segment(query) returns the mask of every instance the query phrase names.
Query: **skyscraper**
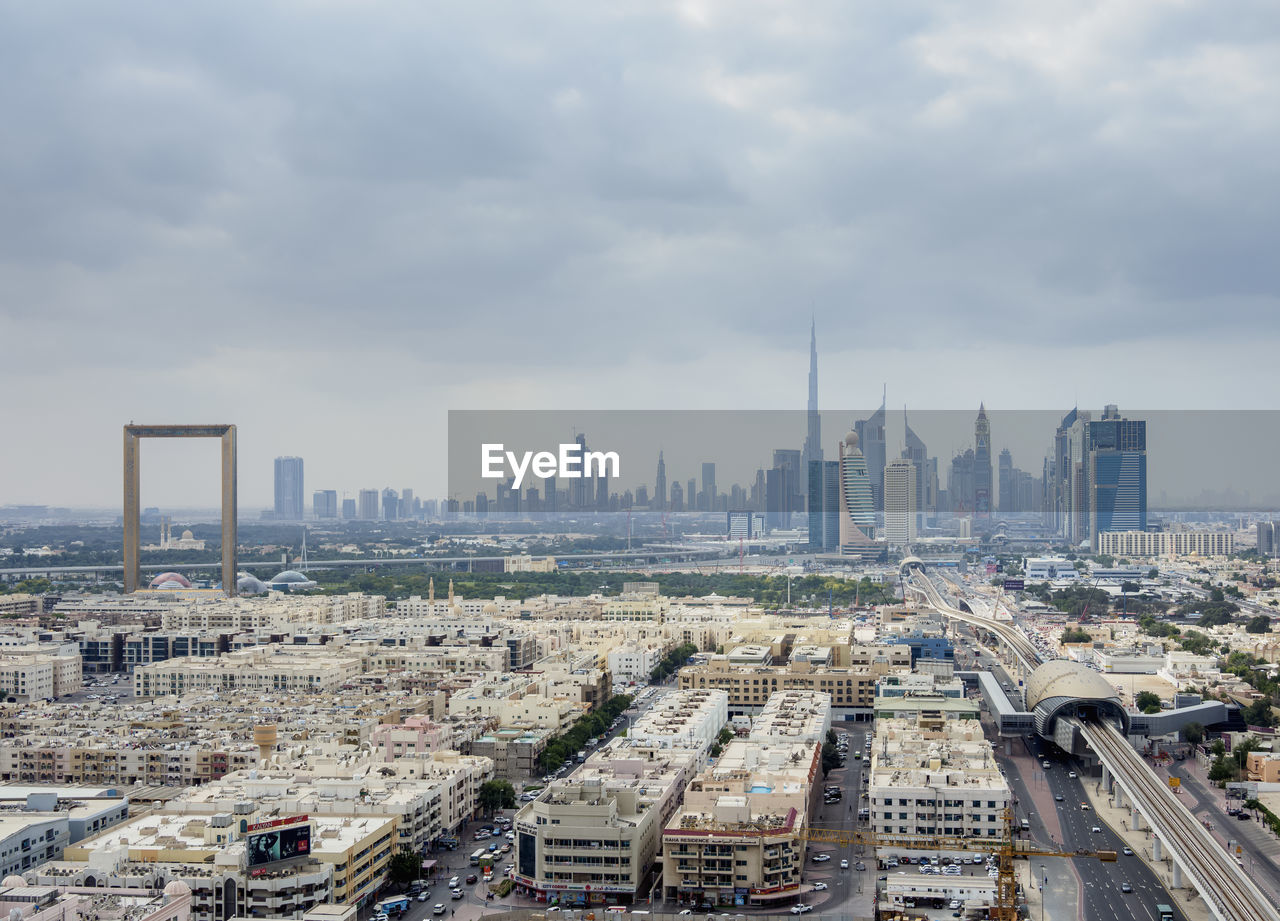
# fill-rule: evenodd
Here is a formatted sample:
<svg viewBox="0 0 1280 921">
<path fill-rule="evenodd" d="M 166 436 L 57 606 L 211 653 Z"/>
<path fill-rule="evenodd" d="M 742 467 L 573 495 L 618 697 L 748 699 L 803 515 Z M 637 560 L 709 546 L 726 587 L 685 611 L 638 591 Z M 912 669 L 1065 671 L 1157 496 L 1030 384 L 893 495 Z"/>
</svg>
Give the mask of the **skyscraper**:
<svg viewBox="0 0 1280 921">
<path fill-rule="evenodd" d="M 839 474 L 840 464 L 836 461 L 810 461 L 808 481 L 808 513 L 809 549 L 813 552 L 835 552 L 839 546 L 840 496 Z"/>
<path fill-rule="evenodd" d="M 813 461 L 821 461 L 823 457 L 820 418 L 818 410 L 818 387 L 816 337 L 816 323 L 811 320 L 811 349 L 808 385 L 807 420 L 807 434 L 803 448 L 801 462 L 797 472 L 802 483 Z"/>
<path fill-rule="evenodd" d="M 883 476 L 886 459 L 885 430 L 886 416 L 885 400 L 882 396 L 882 403 L 879 409 L 866 419 L 856 422 L 854 430 L 858 437 L 858 444 L 867 469 L 872 497 L 872 511 L 883 511 Z"/>
<path fill-rule="evenodd" d="M 357 504 L 355 499 L 347 498 L 342 499 L 342 518 L 345 520 L 354 520 L 357 516 Z"/>
<path fill-rule="evenodd" d="M 864 558 L 878 556 L 878 549 L 874 543 L 875 513 L 867 464 L 859 448 L 859 438 L 856 432 L 849 432 L 840 446 L 839 468 L 839 538 L 841 554 L 858 556 Z"/>
<path fill-rule="evenodd" d="M 999 473 L 999 498 L 998 509 L 1003 516 L 1019 510 L 1016 501 L 1015 476 L 1010 449 L 1006 448 L 1000 452 L 998 469 Z"/>
<path fill-rule="evenodd" d="M 903 416 L 905 435 L 905 445 L 901 455 L 903 459 L 910 461 L 915 471 L 916 491 L 917 532 L 923 525 L 921 513 L 934 510 L 936 506 L 936 496 L 932 494 L 936 488 L 936 458 L 931 466 L 926 445 L 912 429 L 907 420 L 905 405 Z M 935 483 L 934 490 L 930 488 L 931 472 Z"/>
<path fill-rule="evenodd" d="M 984 404 L 980 404 L 980 408 L 975 424 L 974 475 L 974 487 L 973 506 L 975 517 L 989 517 L 991 509 L 993 478 L 990 437 L 990 424 L 986 414 Z"/>
<path fill-rule="evenodd" d="M 399 495 L 395 490 L 388 487 L 383 490 L 381 495 L 382 501 L 382 518 L 385 520 L 397 520 L 399 516 Z"/>
<path fill-rule="evenodd" d="M 1270 521 L 1258 521 L 1256 524 L 1257 546 L 1258 553 L 1265 558 L 1272 558 L 1277 556 L 1277 523 Z"/>
<path fill-rule="evenodd" d="M 1113 404 L 1105 407 L 1102 418 L 1088 425 L 1088 460 L 1087 467 L 1091 548 L 1097 546 L 1097 533 L 1105 531 L 1144 531 L 1147 525 L 1147 482 L 1146 429 L 1144 420 L 1129 420 L 1120 416 L 1117 406 Z"/>
<path fill-rule="evenodd" d="M 695 511 L 699 509 L 699 499 L 697 489 L 697 482 L 695 477 L 690 477 L 687 482 L 684 500 L 687 510 L 691 511 Z"/>
<path fill-rule="evenodd" d="M 671 484 L 670 499 L 670 510 L 676 512 L 684 511 L 684 490 L 679 481 L 677 480 Z"/>
<path fill-rule="evenodd" d="M 572 481 L 570 488 L 571 507 L 578 510 L 593 508 L 595 504 L 594 480 L 590 477 L 580 476 Z M 584 434 L 579 434 L 575 437 L 575 441 L 579 446 L 580 455 L 585 456 L 587 449 Z"/>
<path fill-rule="evenodd" d="M 303 459 L 299 457 L 284 457 L 274 458 L 274 511 L 276 520 L 293 521 L 301 521 L 304 516 L 303 494 Z"/>
<path fill-rule="evenodd" d="M 653 508 L 660 511 L 665 509 L 667 504 L 667 484 L 665 463 L 662 450 L 660 450 L 657 464 L 657 468 L 655 482 L 655 493 L 653 499 Z"/>
<path fill-rule="evenodd" d="M 885 500 L 885 538 L 888 543 L 901 548 L 916 538 L 916 471 L 914 465 L 907 459 L 897 459 L 886 465 L 884 482 Z"/>
<path fill-rule="evenodd" d="M 358 518 L 365 520 L 377 520 L 379 516 L 379 492 L 375 489 L 361 489 L 358 496 Z"/>
<path fill-rule="evenodd" d="M 714 462 L 703 462 L 701 466 L 703 490 L 700 496 L 699 509 L 705 511 L 714 511 L 716 507 L 716 466 Z"/>
<path fill-rule="evenodd" d="M 793 449 L 775 449 L 772 468 L 766 472 L 766 528 L 791 528 L 791 514 L 802 510 L 804 501 L 801 491 L 804 487 L 800 475 L 801 451 Z"/>
<path fill-rule="evenodd" d="M 313 493 L 313 514 L 318 519 L 336 519 L 338 515 L 338 499 L 336 490 L 318 490 Z"/>
</svg>

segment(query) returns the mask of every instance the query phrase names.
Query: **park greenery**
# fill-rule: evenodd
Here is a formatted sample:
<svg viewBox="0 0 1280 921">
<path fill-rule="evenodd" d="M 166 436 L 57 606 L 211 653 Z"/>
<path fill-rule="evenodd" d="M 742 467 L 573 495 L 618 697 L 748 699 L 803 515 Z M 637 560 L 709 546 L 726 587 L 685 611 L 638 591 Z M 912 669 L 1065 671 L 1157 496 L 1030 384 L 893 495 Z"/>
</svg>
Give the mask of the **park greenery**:
<svg viewBox="0 0 1280 921">
<path fill-rule="evenodd" d="M 1159 696 L 1153 692 L 1149 691 L 1142 691 L 1137 694 L 1135 698 L 1135 705 L 1143 714 L 1152 714 L 1160 712 L 1161 708 L 1161 702 Z"/>
<path fill-rule="evenodd" d="M 1061 643 L 1066 644 L 1091 643 L 1093 639 L 1090 633 L 1081 629 L 1075 628 L 1069 628 L 1063 631 L 1061 638 Z"/>
<path fill-rule="evenodd" d="M 630 706 L 632 699 L 629 695 L 615 695 L 607 700 L 601 707 L 583 715 L 563 734 L 551 737 L 539 759 L 539 765 L 543 771 L 550 771 L 575 757 L 576 753 L 584 749 L 588 739 L 605 734 L 614 719 Z"/>
</svg>

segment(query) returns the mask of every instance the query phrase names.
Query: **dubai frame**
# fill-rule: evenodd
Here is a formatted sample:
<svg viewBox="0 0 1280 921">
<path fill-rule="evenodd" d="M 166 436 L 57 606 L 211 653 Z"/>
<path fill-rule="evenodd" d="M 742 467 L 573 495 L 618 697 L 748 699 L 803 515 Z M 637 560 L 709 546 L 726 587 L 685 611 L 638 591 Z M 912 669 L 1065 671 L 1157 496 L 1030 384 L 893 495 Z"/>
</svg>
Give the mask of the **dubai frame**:
<svg viewBox="0 0 1280 921">
<path fill-rule="evenodd" d="M 140 581 L 139 551 L 140 527 L 140 486 L 139 441 L 144 438 L 221 438 L 221 567 L 223 591 L 230 597 L 236 594 L 237 503 L 236 430 L 234 425 L 130 425 L 123 426 L 124 549 L 124 592 L 131 593 L 138 589 Z"/>
</svg>

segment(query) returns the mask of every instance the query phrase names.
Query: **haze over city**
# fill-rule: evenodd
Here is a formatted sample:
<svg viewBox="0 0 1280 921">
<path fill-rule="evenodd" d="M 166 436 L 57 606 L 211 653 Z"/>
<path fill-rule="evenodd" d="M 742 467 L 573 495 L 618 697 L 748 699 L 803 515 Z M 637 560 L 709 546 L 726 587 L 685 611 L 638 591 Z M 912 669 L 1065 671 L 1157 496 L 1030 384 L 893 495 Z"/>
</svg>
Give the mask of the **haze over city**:
<svg viewBox="0 0 1280 921">
<path fill-rule="evenodd" d="M 0 315 L 4 429 L 24 445 L 0 457 L 0 503 L 114 506 L 118 501 L 119 426 L 130 421 L 232 421 L 240 427 L 242 503 L 269 506 L 273 456 L 306 456 L 312 483 L 441 487 L 447 409 L 789 409 L 802 407 L 809 318 L 817 317 L 823 360 L 822 407 L 875 406 L 887 382 L 891 407 L 1065 410 L 1113 402 L 1142 409 L 1269 408 L 1280 389 L 1277 368 L 1276 204 L 1275 5 L 1243 2 L 1227 17 L 1213 4 L 816 4 L 797 10 L 769 3 L 522 5 L 499 14 L 483 5 L 183 5 L 69 3 L 6 8 L 0 44 L 8 69 Z M 214 457 L 203 445 L 149 447 L 148 504 L 212 506 Z"/>
</svg>

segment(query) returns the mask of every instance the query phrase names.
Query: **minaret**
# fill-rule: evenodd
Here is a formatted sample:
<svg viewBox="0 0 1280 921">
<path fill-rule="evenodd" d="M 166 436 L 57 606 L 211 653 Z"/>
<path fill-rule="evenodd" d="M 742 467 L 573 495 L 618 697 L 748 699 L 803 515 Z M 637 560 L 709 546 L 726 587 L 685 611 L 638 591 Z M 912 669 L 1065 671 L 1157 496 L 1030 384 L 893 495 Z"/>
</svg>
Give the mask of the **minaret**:
<svg viewBox="0 0 1280 921">
<path fill-rule="evenodd" d="M 434 604 L 434 577 L 429 577 L 428 600 L 430 606 Z"/>
<path fill-rule="evenodd" d="M 448 589 L 448 602 L 451 609 L 453 607 L 455 598 L 454 593 L 454 584 L 452 579 L 450 579 Z"/>
</svg>

